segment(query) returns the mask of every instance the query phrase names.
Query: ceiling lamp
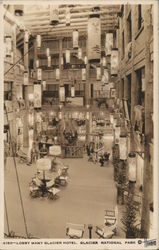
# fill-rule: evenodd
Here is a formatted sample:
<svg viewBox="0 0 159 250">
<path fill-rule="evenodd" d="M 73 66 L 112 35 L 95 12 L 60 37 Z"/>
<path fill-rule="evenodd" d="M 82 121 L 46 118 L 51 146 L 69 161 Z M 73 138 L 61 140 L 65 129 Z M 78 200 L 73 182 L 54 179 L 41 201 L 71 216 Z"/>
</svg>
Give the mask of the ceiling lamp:
<svg viewBox="0 0 159 250">
<path fill-rule="evenodd" d="M 82 59 L 82 48 L 78 48 L 78 59 Z"/>
<path fill-rule="evenodd" d="M 46 54 L 48 58 L 50 55 L 50 49 L 48 48 L 46 48 Z"/>
<path fill-rule="evenodd" d="M 70 50 L 67 49 L 66 52 L 66 64 L 69 64 L 70 62 Z"/>
<path fill-rule="evenodd" d="M 59 6 L 57 5 L 50 5 L 50 24 L 53 25 L 57 25 L 59 22 Z"/>
<path fill-rule="evenodd" d="M 137 172 L 136 168 L 137 164 L 136 159 L 136 154 L 134 152 L 130 152 L 128 156 L 128 165 L 129 169 L 128 173 L 130 183 L 131 182 L 136 182 L 136 178 Z"/>
<path fill-rule="evenodd" d="M 48 63 L 48 67 L 51 67 L 51 56 L 48 56 L 47 59 Z"/>
<path fill-rule="evenodd" d="M 37 41 L 36 39 L 37 43 L 37 48 L 39 49 L 41 46 L 41 35 L 37 35 L 37 39 L 36 37 Z"/>
<path fill-rule="evenodd" d="M 70 26 L 70 10 L 68 6 L 66 9 L 65 17 L 66 15 L 66 26 Z"/>
<path fill-rule="evenodd" d="M 15 5 L 14 8 L 14 12 L 15 16 L 23 16 L 24 12 L 24 6 L 22 5 Z"/>
<path fill-rule="evenodd" d="M 79 33 L 78 35 L 78 30 L 74 30 L 73 33 L 73 48 L 76 49 L 78 48 L 78 39 Z"/>
</svg>

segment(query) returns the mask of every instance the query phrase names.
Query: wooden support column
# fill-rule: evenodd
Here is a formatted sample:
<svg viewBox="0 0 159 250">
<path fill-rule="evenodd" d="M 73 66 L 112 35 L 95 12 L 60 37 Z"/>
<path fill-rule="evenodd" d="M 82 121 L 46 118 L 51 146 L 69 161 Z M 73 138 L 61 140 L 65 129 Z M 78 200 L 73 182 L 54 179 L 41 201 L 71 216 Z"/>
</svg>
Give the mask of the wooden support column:
<svg viewBox="0 0 159 250">
<path fill-rule="evenodd" d="M 150 177 L 151 176 L 150 157 L 150 144 L 153 134 L 153 130 L 152 123 L 151 114 L 153 110 L 153 91 L 152 93 L 153 87 L 153 65 L 151 60 L 150 49 L 150 41 L 152 37 L 153 33 L 153 29 L 151 21 L 151 10 L 150 5 L 146 5 L 145 8 L 144 26 L 145 38 L 145 159 L 144 164 L 143 185 L 143 202 L 142 211 L 141 224 L 141 228 L 143 232 L 143 237 L 148 239 L 149 235 L 150 223 L 150 204 L 153 200 L 152 193 L 153 186 L 152 185 L 152 181 Z"/>
<path fill-rule="evenodd" d="M 59 70 L 60 74 L 59 87 L 59 101 L 58 101 L 60 104 L 60 86 L 63 85 L 62 80 L 62 72 L 61 57 L 63 56 L 62 49 L 62 38 L 60 38 L 59 41 Z"/>
<path fill-rule="evenodd" d="M 28 86 L 24 86 L 24 93 L 25 107 L 23 121 L 23 147 L 29 147 L 29 113 L 28 96 Z M 28 72 L 28 76 L 29 76 L 29 72 L 28 61 L 29 59 L 27 51 L 28 53 L 28 43 L 25 42 L 25 38 L 24 40 L 24 56 L 25 54 L 24 59 L 24 70 Z M 24 35 L 25 37 L 25 34 Z"/>
<path fill-rule="evenodd" d="M 16 67 L 14 67 L 13 70 L 13 74 L 14 80 L 12 84 L 12 95 L 13 111 L 13 120 L 10 121 L 9 124 L 10 129 L 11 141 L 13 148 L 14 152 L 12 152 L 14 155 L 15 150 L 17 150 L 18 149 L 14 148 L 17 143 L 17 135 L 16 118 L 16 113 L 14 107 L 14 103 L 16 103 L 17 102 L 16 97 Z M 13 64 L 17 63 L 16 62 L 16 25 L 13 25 L 12 30 L 13 47 Z"/>
<path fill-rule="evenodd" d="M 36 80 L 37 76 L 37 71 L 36 62 L 38 58 L 37 53 L 37 42 L 35 38 L 34 43 L 33 49 L 34 57 L 34 77 Z M 36 141 L 37 137 L 37 128 L 36 124 L 37 122 L 37 117 L 36 119 L 37 113 L 35 108 L 34 111 L 34 117 L 33 132 L 33 141 Z M 34 89 L 33 90 L 34 92 Z"/>
</svg>

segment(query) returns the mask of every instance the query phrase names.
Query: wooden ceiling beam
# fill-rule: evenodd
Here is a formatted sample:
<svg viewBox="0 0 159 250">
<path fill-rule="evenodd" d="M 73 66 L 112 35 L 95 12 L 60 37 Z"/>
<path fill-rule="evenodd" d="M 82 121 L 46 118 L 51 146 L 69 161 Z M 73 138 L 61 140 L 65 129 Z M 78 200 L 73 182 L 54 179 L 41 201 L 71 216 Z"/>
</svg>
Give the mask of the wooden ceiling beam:
<svg viewBox="0 0 159 250">
<path fill-rule="evenodd" d="M 41 21 L 37 20 L 33 22 L 35 23 L 32 23 L 30 20 L 26 22 L 25 23 L 26 26 L 31 25 L 31 27 L 33 27 L 39 25 L 43 26 L 48 25 L 52 26 L 49 24 L 49 20 Z M 79 23 L 79 22 L 81 23 L 85 22 L 83 23 L 87 23 L 88 19 L 89 18 L 76 18 L 78 19 L 74 18 L 76 19 L 71 19 L 70 22 L 70 24 Z M 114 21 L 115 19 L 115 17 L 111 18 L 113 17 L 109 18 L 103 18 L 99 19 L 101 20 L 101 23 L 109 21 Z M 64 24 L 66 27 L 66 20 L 64 19 L 62 19 L 57 26 L 58 26 L 62 24 Z"/>
</svg>

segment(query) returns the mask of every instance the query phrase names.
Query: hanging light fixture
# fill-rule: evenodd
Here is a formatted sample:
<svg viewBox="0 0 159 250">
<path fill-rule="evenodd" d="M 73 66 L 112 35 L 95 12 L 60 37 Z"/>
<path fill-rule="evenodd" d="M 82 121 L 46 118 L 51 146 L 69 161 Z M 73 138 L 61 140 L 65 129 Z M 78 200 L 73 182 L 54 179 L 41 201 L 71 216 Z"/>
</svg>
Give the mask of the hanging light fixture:
<svg viewBox="0 0 159 250">
<path fill-rule="evenodd" d="M 132 182 L 136 182 L 137 172 L 137 168 L 136 170 L 137 164 L 136 154 L 134 152 L 130 152 L 128 156 L 128 165 L 129 169 L 128 171 L 129 181 Z"/>
<path fill-rule="evenodd" d="M 49 56 L 47 57 L 48 67 L 51 67 L 51 56 Z"/>
<path fill-rule="evenodd" d="M 73 48 L 76 49 L 78 48 L 78 36 L 79 38 L 78 30 L 74 30 L 73 33 Z"/>
<path fill-rule="evenodd" d="M 66 52 L 66 63 L 69 64 L 70 62 L 70 50 L 67 49 Z"/>
<path fill-rule="evenodd" d="M 50 24 L 53 25 L 57 25 L 59 22 L 59 6 L 57 5 L 50 5 Z"/>
<path fill-rule="evenodd" d="M 122 160 L 126 160 L 128 155 L 127 142 L 127 136 L 126 135 L 122 135 L 121 133 L 119 140 L 119 145 L 120 159 Z"/>
<path fill-rule="evenodd" d="M 82 48 L 78 48 L 78 59 L 82 59 Z"/>
<path fill-rule="evenodd" d="M 37 43 L 37 47 L 38 49 L 41 48 L 41 35 L 37 35 L 37 40 L 36 38 Z"/>
<path fill-rule="evenodd" d="M 48 58 L 50 55 L 50 49 L 48 48 L 46 48 L 46 54 Z"/>
<path fill-rule="evenodd" d="M 65 12 L 66 20 L 66 26 L 70 26 L 70 9 L 67 5 L 66 10 L 66 14 Z"/>
<path fill-rule="evenodd" d="M 74 98 L 75 96 L 75 86 L 73 84 L 71 87 L 71 97 Z"/>
<path fill-rule="evenodd" d="M 37 58 L 36 63 L 36 68 L 39 68 L 39 60 Z"/>
</svg>

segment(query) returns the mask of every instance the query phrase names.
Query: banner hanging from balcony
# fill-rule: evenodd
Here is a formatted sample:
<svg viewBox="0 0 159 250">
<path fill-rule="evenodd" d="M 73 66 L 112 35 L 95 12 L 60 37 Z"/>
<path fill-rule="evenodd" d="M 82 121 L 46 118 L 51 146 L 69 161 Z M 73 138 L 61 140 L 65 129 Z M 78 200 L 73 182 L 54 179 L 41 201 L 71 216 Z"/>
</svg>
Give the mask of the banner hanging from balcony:
<svg viewBox="0 0 159 250">
<path fill-rule="evenodd" d="M 50 5 L 50 24 L 53 25 L 57 25 L 59 22 L 59 6 L 57 5 Z"/>
<path fill-rule="evenodd" d="M 88 32 L 88 60 L 93 63 L 94 62 L 100 62 L 101 54 L 101 27 L 100 16 L 96 15 L 98 16 L 93 16 L 88 19 L 87 34 Z"/>
<path fill-rule="evenodd" d="M 59 91 L 60 102 L 65 102 L 65 87 L 64 86 L 60 86 Z"/>
<path fill-rule="evenodd" d="M 82 81 L 85 81 L 86 79 L 86 69 L 84 67 L 82 70 Z"/>
<path fill-rule="evenodd" d="M 73 46 L 74 50 L 76 48 L 78 48 L 78 30 L 74 30 L 73 33 Z"/>
<path fill-rule="evenodd" d="M 99 67 L 97 67 L 96 71 L 97 69 L 97 80 L 100 80 L 101 78 L 101 68 Z"/>
<path fill-rule="evenodd" d="M 12 43 L 11 36 L 6 36 L 5 39 L 5 52 L 7 57 L 11 57 L 12 45 Z"/>
<path fill-rule="evenodd" d="M 39 68 L 37 70 L 37 80 L 41 81 L 42 79 L 42 70 L 43 69 Z"/>
<path fill-rule="evenodd" d="M 41 88 L 41 84 L 34 84 L 34 108 L 41 108 L 41 100 L 42 94 L 41 91 L 42 93 Z"/>
<path fill-rule="evenodd" d="M 48 56 L 47 59 L 48 67 L 51 67 L 51 56 Z"/>
<path fill-rule="evenodd" d="M 111 53 L 113 46 L 113 33 L 106 33 L 105 42 L 105 52 L 106 56 L 111 55 Z"/>
<path fill-rule="evenodd" d="M 66 9 L 65 15 L 66 21 L 66 26 L 69 26 L 70 24 L 70 10 L 68 6 Z"/>
<path fill-rule="evenodd" d="M 119 141 L 119 145 L 120 159 L 123 160 L 127 160 L 128 152 L 127 137 L 122 135 L 120 135 Z"/>
<path fill-rule="evenodd" d="M 28 76 L 28 71 L 24 71 L 24 85 L 28 85 L 29 81 Z"/>
<path fill-rule="evenodd" d="M 36 39 L 37 43 L 37 48 L 39 49 L 41 46 L 41 35 L 37 35 Z"/>
<path fill-rule="evenodd" d="M 70 50 L 66 50 L 66 64 L 69 64 L 70 62 Z"/>
<path fill-rule="evenodd" d="M 60 70 L 58 69 L 56 69 L 56 80 L 59 80 L 60 78 Z"/>
<path fill-rule="evenodd" d="M 118 73 L 118 49 L 113 49 L 111 53 L 111 75 L 112 75 L 116 76 Z"/>
</svg>

